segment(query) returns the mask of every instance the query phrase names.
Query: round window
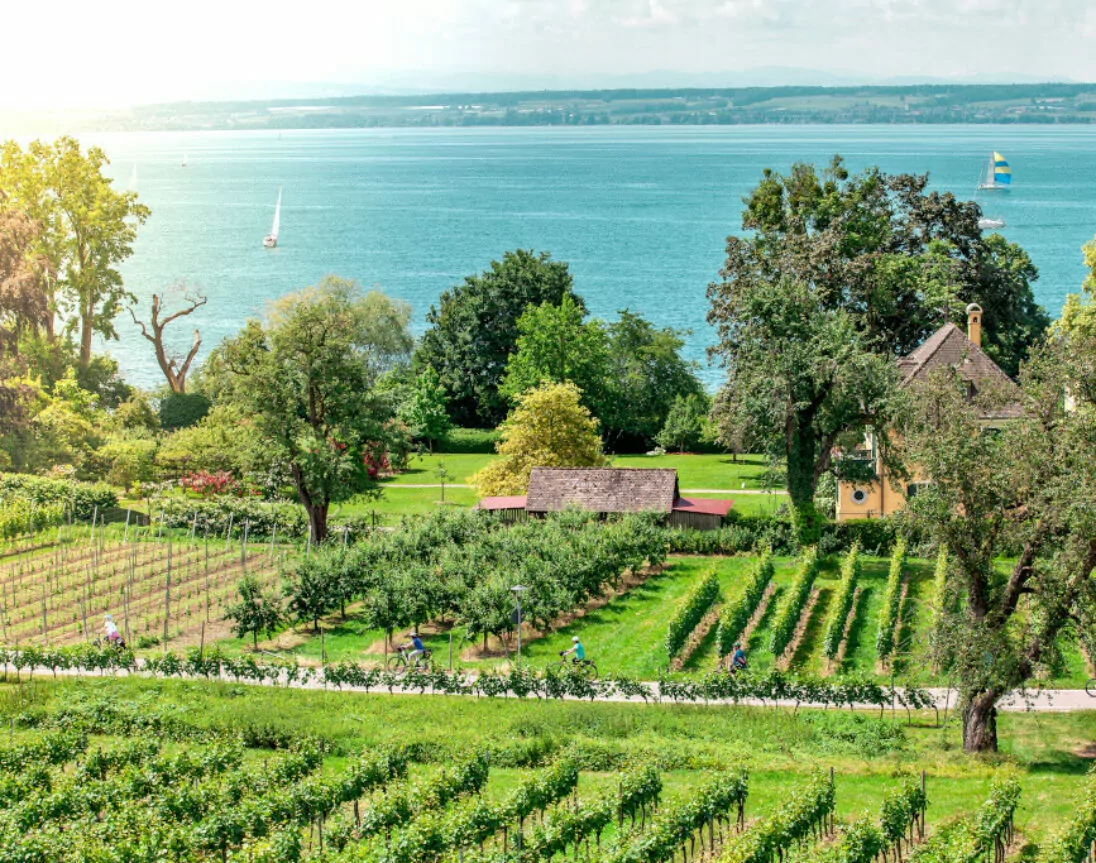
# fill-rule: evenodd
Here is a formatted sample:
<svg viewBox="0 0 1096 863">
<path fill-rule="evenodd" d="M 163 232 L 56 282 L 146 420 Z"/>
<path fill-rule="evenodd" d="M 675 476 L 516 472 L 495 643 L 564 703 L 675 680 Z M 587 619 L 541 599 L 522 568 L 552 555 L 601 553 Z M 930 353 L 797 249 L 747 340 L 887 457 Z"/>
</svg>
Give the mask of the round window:
<svg viewBox="0 0 1096 863">
<path fill-rule="evenodd" d="M 862 504 L 868 499 L 868 494 L 866 490 L 862 489 L 855 489 L 852 493 L 852 499 L 855 504 Z"/>
</svg>

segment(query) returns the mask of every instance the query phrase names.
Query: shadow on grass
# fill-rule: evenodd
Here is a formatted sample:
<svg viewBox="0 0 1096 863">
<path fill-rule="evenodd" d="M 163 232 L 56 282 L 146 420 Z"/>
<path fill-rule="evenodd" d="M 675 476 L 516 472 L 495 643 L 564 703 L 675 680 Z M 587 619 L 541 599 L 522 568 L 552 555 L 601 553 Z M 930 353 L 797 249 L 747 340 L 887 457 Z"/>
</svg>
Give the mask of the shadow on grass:
<svg viewBox="0 0 1096 863">
<path fill-rule="evenodd" d="M 829 586 L 819 587 L 819 594 L 806 625 L 805 630 L 789 665 L 789 671 L 802 671 L 808 663 L 813 649 L 822 642 L 822 629 L 833 592 L 833 588 Z"/>
<path fill-rule="evenodd" d="M 849 672 L 855 669 L 855 663 L 854 656 L 863 639 L 867 616 L 866 612 L 872 592 L 874 588 L 865 584 L 861 581 L 861 592 L 855 605 L 853 619 L 848 632 L 844 657 L 840 671 Z"/>
</svg>

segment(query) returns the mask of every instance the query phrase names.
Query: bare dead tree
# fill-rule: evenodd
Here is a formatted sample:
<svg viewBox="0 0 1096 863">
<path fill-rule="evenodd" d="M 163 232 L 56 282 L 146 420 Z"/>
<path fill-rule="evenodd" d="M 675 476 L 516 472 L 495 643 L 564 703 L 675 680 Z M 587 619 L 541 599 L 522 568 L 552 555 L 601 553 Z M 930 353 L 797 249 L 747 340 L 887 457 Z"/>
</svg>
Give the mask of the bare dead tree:
<svg viewBox="0 0 1096 863">
<path fill-rule="evenodd" d="M 173 393 L 185 394 L 186 377 L 201 345 L 200 332 L 195 328 L 193 343 L 185 357 L 175 353 L 169 353 L 164 344 L 164 331 L 168 324 L 195 311 L 207 302 L 207 298 L 197 289 L 180 282 L 158 295 L 154 293 L 151 298 L 151 319 L 147 324 L 138 319 L 133 308 L 128 309 L 134 321 L 140 328 L 144 337 L 154 345 L 155 355 Z M 181 295 L 185 307 L 162 318 L 169 292 Z"/>
</svg>

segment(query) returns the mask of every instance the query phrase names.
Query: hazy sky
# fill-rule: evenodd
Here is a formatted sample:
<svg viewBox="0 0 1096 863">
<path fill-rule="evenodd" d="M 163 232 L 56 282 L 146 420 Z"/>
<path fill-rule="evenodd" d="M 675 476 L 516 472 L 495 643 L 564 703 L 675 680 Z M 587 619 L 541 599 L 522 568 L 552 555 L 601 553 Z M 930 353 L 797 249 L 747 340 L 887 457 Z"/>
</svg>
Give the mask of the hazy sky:
<svg viewBox="0 0 1096 863">
<path fill-rule="evenodd" d="M 1048 78 L 1096 81 L 1096 0 L 355 0 L 178 0 L 172 3 L 125 0 L 8 0 L 3 4 L 5 75 L 0 86 L 0 105 L 30 108 L 105 105 L 184 99 L 308 93 L 302 85 L 330 82 L 340 90 L 555 86 L 594 86 L 641 74 L 650 85 L 659 79 L 643 73 L 666 73 L 667 84 L 679 84 L 670 73 L 703 75 L 713 85 L 739 83 L 741 70 L 794 66 L 876 81 L 896 77 L 991 77 L 1002 81 Z"/>
</svg>

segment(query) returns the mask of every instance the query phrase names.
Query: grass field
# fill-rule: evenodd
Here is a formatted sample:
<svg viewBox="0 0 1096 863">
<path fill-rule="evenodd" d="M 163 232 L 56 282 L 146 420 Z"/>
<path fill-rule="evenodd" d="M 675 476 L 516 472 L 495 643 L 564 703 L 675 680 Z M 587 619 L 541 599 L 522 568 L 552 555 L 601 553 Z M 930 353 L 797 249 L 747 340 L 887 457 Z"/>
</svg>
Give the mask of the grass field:
<svg viewBox="0 0 1096 863">
<path fill-rule="evenodd" d="M 927 771 L 929 831 L 955 816 L 973 811 L 985 797 L 995 770 L 1006 763 L 1021 771 L 1024 793 L 1017 821 L 1024 851 L 1009 859 L 1032 859 L 1035 851 L 1073 812 L 1071 796 L 1092 762 L 1093 715 L 1004 714 L 1000 720 L 1002 753 L 993 759 L 964 756 L 959 747 L 959 730 L 954 722 L 940 730 L 926 720 L 906 724 L 863 714 L 777 709 L 530 701 L 378 695 L 281 689 L 213 683 L 105 678 L 0 685 L 0 722 L 12 725 L 15 743 L 35 733 L 21 730 L 23 716 L 49 716 L 62 709 L 72 718 L 89 717 L 98 722 L 113 713 L 152 717 L 170 713 L 173 728 L 265 738 L 311 736 L 329 744 L 324 771 L 341 769 L 350 753 L 384 744 L 417 744 L 411 776 L 424 776 L 466 751 L 491 751 L 493 769 L 484 795 L 501 799 L 525 774 L 527 765 L 568 750 L 584 764 L 578 791 L 582 797 L 614 792 L 619 770 L 630 764 L 649 763 L 661 770 L 666 803 L 690 798 L 710 771 L 741 764 L 751 771 L 747 817 L 764 816 L 812 771 L 835 769 L 838 817 L 844 819 L 867 812 L 877 815 L 882 796 L 901 772 Z M 97 732 L 92 746 L 110 746 L 113 738 Z M 261 750 L 250 750 L 249 758 L 269 757 Z"/>
</svg>

